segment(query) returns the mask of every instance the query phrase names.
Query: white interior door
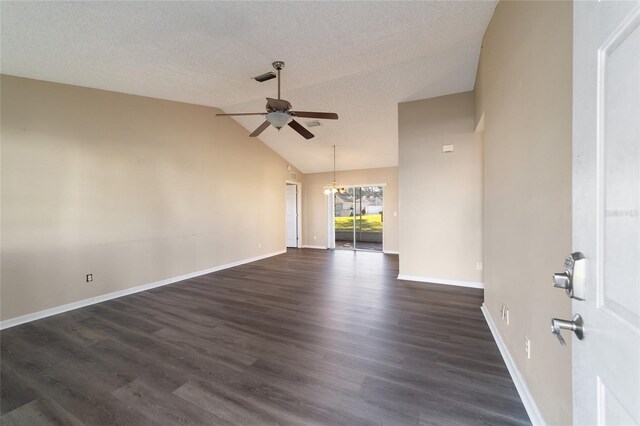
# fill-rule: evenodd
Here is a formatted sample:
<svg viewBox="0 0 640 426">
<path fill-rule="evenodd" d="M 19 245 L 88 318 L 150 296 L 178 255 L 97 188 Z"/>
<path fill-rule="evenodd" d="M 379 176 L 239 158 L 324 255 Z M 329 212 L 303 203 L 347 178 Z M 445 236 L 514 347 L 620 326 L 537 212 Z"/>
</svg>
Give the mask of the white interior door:
<svg viewBox="0 0 640 426">
<path fill-rule="evenodd" d="M 585 301 L 573 300 L 573 312 L 582 315 L 585 330 L 583 341 L 573 336 L 573 415 L 575 425 L 640 425 L 640 1 L 621 2 L 613 1 L 588 2 L 576 1 L 574 5 L 573 168 L 573 248 L 586 256 Z"/>
<path fill-rule="evenodd" d="M 297 185 L 293 184 L 286 184 L 285 196 L 286 204 L 286 247 L 298 247 L 298 220 L 297 197 Z"/>
</svg>

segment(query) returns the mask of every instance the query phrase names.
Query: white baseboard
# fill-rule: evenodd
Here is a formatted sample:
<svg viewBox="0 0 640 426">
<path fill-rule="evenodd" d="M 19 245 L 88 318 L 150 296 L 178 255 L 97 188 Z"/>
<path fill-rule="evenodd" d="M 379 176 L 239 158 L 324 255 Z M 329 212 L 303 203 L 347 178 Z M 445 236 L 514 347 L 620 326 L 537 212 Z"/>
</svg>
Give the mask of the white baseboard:
<svg viewBox="0 0 640 426">
<path fill-rule="evenodd" d="M 317 249 L 321 249 L 326 250 L 327 248 L 326 246 L 316 245 L 303 245 L 302 248 Z"/>
<path fill-rule="evenodd" d="M 492 334 L 506 365 L 517 390 L 531 421 L 534 426 L 545 426 L 546 424 L 540 411 L 534 399 L 527 386 L 525 381 L 517 367 L 500 334 L 484 302 L 481 309 Z"/>
<path fill-rule="evenodd" d="M 249 263 L 285 253 L 286 250 L 279 251 L 241 260 L 178 276 L 151 283 L 141 285 L 110 293 L 93 297 L 63 305 L 5 320 L 0 322 L 0 330 L 6 329 L 15 326 L 72 310 L 128 295 L 178 282 L 195 277 Z"/>
<path fill-rule="evenodd" d="M 386 254 L 393 254 L 398 255 L 399 253 L 399 251 L 384 250 L 383 252 Z"/>
<path fill-rule="evenodd" d="M 467 287 L 483 289 L 484 285 L 483 282 L 477 282 L 445 279 L 433 277 L 417 276 L 413 275 L 399 274 L 397 278 L 401 280 L 420 282 L 456 286 Z"/>
</svg>

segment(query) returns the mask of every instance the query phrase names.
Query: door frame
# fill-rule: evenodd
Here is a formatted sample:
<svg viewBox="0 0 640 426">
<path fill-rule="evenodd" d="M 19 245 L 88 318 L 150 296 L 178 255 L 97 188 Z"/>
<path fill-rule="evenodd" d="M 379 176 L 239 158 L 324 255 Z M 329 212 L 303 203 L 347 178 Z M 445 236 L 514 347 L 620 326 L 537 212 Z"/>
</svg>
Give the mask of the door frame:
<svg viewBox="0 0 640 426">
<path fill-rule="evenodd" d="M 385 210 L 385 199 L 386 199 L 385 195 L 387 183 L 374 183 L 372 184 L 356 184 L 340 185 L 341 188 L 347 188 L 370 187 L 374 187 L 376 186 L 383 187 L 383 213 Z M 382 249 L 381 253 L 386 253 L 384 249 L 385 239 L 384 235 L 385 227 L 383 222 L 382 243 Z M 331 220 L 335 223 L 335 205 L 332 211 L 332 216 Z M 353 251 L 373 251 L 371 250 L 367 250 L 354 248 Z M 335 194 L 330 194 L 333 195 L 335 198 Z M 355 216 L 355 209 L 354 214 Z M 354 231 L 355 234 L 355 228 Z"/>
<path fill-rule="evenodd" d="M 284 186 L 285 192 L 288 185 L 296 185 L 296 202 L 297 220 L 296 224 L 297 228 L 297 248 L 302 248 L 302 182 L 286 179 Z M 286 196 L 285 199 L 285 218 L 284 216 L 285 224 L 285 251 L 287 247 L 286 236 Z"/>
</svg>

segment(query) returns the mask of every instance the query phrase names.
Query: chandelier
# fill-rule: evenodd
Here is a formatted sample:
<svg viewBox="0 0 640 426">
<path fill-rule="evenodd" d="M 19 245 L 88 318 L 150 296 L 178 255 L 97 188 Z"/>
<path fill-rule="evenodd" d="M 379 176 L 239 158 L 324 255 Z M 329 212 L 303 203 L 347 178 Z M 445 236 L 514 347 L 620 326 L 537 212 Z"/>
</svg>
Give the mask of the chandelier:
<svg viewBox="0 0 640 426">
<path fill-rule="evenodd" d="M 336 170 L 336 145 L 333 145 L 333 181 L 331 185 L 325 185 L 324 188 L 324 193 L 325 195 L 334 194 L 339 192 L 341 194 L 345 192 L 345 188 L 341 187 L 338 187 L 335 176 Z"/>
</svg>

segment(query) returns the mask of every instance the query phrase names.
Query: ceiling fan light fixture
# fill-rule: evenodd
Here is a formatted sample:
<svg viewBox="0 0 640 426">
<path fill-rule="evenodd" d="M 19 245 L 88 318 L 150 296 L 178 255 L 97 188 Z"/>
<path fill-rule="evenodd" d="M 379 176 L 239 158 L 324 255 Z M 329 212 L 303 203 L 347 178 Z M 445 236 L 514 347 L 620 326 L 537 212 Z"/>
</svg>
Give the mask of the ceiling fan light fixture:
<svg viewBox="0 0 640 426">
<path fill-rule="evenodd" d="M 274 111 L 276 112 L 271 112 L 266 115 L 266 120 L 279 130 L 286 125 L 292 120 L 292 116 L 286 112 Z"/>
</svg>

